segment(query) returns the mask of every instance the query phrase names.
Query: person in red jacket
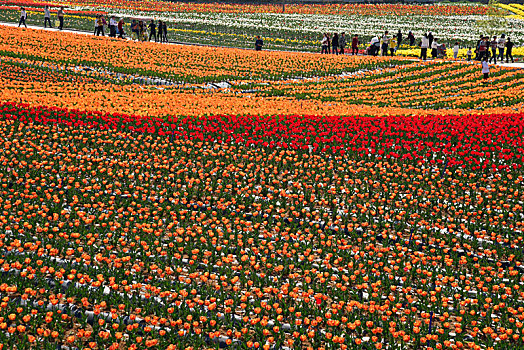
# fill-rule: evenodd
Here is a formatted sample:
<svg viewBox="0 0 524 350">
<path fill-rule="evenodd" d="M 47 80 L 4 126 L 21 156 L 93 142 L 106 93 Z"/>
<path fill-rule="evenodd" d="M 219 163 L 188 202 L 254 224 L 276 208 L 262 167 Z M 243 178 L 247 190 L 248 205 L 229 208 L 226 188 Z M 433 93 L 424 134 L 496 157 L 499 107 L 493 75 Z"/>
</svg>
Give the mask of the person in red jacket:
<svg viewBox="0 0 524 350">
<path fill-rule="evenodd" d="M 124 19 L 120 19 L 117 26 L 118 27 L 119 37 L 119 38 L 124 39 L 124 27 Z"/>
<path fill-rule="evenodd" d="M 358 53 L 358 47 L 360 43 L 357 35 L 356 33 L 352 39 L 352 55 L 357 55 Z"/>
</svg>

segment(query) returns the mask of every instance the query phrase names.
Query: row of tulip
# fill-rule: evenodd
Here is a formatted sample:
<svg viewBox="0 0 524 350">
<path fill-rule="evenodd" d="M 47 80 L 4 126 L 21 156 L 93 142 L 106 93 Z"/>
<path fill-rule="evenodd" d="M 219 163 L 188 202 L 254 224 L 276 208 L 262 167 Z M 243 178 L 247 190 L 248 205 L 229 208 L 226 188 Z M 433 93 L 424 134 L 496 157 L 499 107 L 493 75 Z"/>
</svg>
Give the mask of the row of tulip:
<svg viewBox="0 0 524 350">
<path fill-rule="evenodd" d="M 404 59 L 365 57 L 354 58 L 332 55 L 320 57 L 312 54 L 298 54 L 287 52 L 257 52 L 238 49 L 173 45 L 168 46 L 155 43 L 142 43 L 67 33 L 15 28 L 0 26 L 0 34 L 4 39 L 0 44 L 0 53 L 5 56 L 25 58 L 35 60 L 48 60 L 68 66 L 75 65 L 103 68 L 119 73 L 158 77 L 177 82 L 194 82 L 261 79 L 280 79 L 297 77 L 320 76 L 393 65 Z"/>
<path fill-rule="evenodd" d="M 503 349 L 520 347 L 524 340 L 522 221 L 523 114 L 411 117 L 220 116 L 159 119 L 3 103 L 0 107 L 0 186 L 1 267 L 0 342 L 7 349 L 67 346 L 86 349 L 155 348 L 169 349 L 217 347 L 264 348 L 277 347 L 322 349 L 439 348 Z"/>
<path fill-rule="evenodd" d="M 414 63 L 404 66 L 380 70 L 374 74 L 367 72 L 353 75 L 350 79 L 328 78 L 302 82 L 271 82 L 257 87 L 258 94 L 265 97 L 271 96 L 292 97 L 299 99 L 330 101 L 342 101 L 349 104 L 380 105 L 393 108 L 436 109 L 461 109 L 482 110 L 495 107 L 508 110 L 512 109 L 521 110 L 524 105 L 524 94 L 520 87 L 524 82 L 524 73 L 519 69 L 497 66 L 491 66 L 489 84 L 481 84 L 480 63 L 470 63 L 447 61 L 439 61 L 430 63 L 422 62 Z"/>
<path fill-rule="evenodd" d="M 505 10 L 509 11 L 514 14 L 512 16 L 518 19 L 523 20 L 524 20 L 524 9 L 523 5 L 519 4 L 515 4 L 509 3 L 511 4 L 497 4 L 497 6 Z"/>
<path fill-rule="evenodd" d="M 421 48 L 417 46 L 410 47 L 412 46 L 407 46 L 402 47 L 395 52 L 396 55 L 407 57 L 421 57 Z M 474 60 L 476 55 L 474 48 L 474 45 L 469 46 L 464 46 L 464 43 L 459 44 L 459 51 L 457 57 L 460 60 L 468 60 L 468 53 L 470 49 L 472 54 L 469 60 Z M 524 46 L 520 47 L 516 47 L 512 49 L 512 55 L 515 62 L 521 62 L 524 56 Z M 446 58 L 454 59 L 453 46 L 447 47 L 446 54 Z M 504 55 L 502 62 L 503 62 L 507 59 Z M 454 45 L 453 41 L 450 44 Z"/>
<path fill-rule="evenodd" d="M 50 105 L 65 108 L 75 108 L 105 112 L 163 116 L 176 114 L 197 116 L 213 114 L 229 113 L 241 115 L 252 114 L 275 115 L 279 114 L 362 115 L 455 114 L 510 113 L 523 111 L 524 97 L 521 87 L 524 81 L 521 70 L 504 67 L 491 67 L 491 76 L 485 83 L 481 83 L 480 65 L 476 63 L 451 62 L 447 61 L 427 62 L 414 61 L 388 68 L 364 70 L 344 75 L 319 78 L 285 80 L 277 82 L 265 80 L 232 81 L 226 85 L 187 84 L 173 85 L 168 82 L 144 79 L 131 75 L 118 75 L 110 70 L 84 71 L 82 67 L 68 66 L 50 59 L 47 63 L 26 58 L 4 57 L 0 63 L 0 84 L 4 87 L 0 92 L 0 100 L 18 102 L 22 101 L 35 105 Z M 359 68 L 360 56 L 352 64 Z M 290 62 L 303 56 L 297 54 Z M 248 52 L 246 58 L 251 57 L 252 53 Z"/>
<path fill-rule="evenodd" d="M 334 15 L 397 16 L 406 16 L 421 15 L 425 16 L 442 15 L 484 15 L 488 13 L 488 7 L 483 5 L 471 4 L 466 5 L 462 4 L 411 5 L 397 4 L 341 4 L 337 5 L 303 4 L 287 4 L 283 7 L 279 4 L 238 4 L 216 3 L 196 3 L 149 1 L 145 3 L 139 1 L 107 0 L 70 0 L 62 2 L 70 6 L 77 7 L 110 8 L 121 10 L 129 10 L 143 12 L 163 12 L 186 13 L 190 12 L 203 13 L 234 13 L 238 14 L 253 13 L 285 13 L 305 15 L 311 14 Z M 2 0 L 7 4 L 23 4 L 26 0 Z M 31 4 L 39 2 L 30 0 Z"/>
</svg>

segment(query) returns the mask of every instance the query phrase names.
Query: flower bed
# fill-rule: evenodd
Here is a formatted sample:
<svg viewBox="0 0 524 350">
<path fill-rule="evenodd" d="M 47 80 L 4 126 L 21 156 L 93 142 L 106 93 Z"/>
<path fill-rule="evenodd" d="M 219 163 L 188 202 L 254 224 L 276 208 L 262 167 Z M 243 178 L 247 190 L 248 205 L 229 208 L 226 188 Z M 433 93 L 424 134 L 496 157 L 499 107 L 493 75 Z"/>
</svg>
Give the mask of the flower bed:
<svg viewBox="0 0 524 350">
<path fill-rule="evenodd" d="M 4 103 L 0 108 L 0 157 L 2 274 L 0 314 L 0 342 L 8 349 L 27 349 L 37 343 L 50 350 L 62 345 L 87 349 L 216 347 L 265 348 L 269 347 L 366 349 L 396 346 L 406 348 L 519 348 L 524 316 L 522 284 L 523 115 L 356 117 L 244 116 L 223 115 L 200 118 L 157 119 Z"/>
<path fill-rule="evenodd" d="M 98 37 L 37 30 L 21 30 L 17 28 L 0 26 L 0 35 L 5 38 L 0 45 L 0 55 L 42 61 L 51 61 L 65 65 L 81 65 L 93 67 L 101 67 L 120 73 L 157 77 L 179 82 L 220 82 L 226 80 L 279 79 L 329 75 L 381 66 L 393 65 L 406 59 L 400 58 L 360 57 L 356 59 L 349 57 L 330 55 L 319 59 L 319 55 L 305 54 L 299 55 L 288 52 L 259 52 L 221 48 L 209 48 L 175 45 L 168 46 L 150 42 L 141 43 L 109 39 L 105 37 Z"/>
<path fill-rule="evenodd" d="M 491 77 L 483 84 L 479 64 L 443 61 L 429 62 L 363 57 L 334 58 L 330 55 L 309 57 L 299 54 L 262 53 L 259 57 L 248 51 L 225 49 L 206 51 L 207 57 L 199 62 L 207 62 L 209 72 L 222 70 L 223 59 L 236 56 L 236 65 L 229 73 L 258 70 L 258 61 L 266 65 L 266 70 L 242 79 L 218 83 L 188 83 L 192 81 L 219 80 L 198 68 L 198 62 L 192 62 L 188 59 L 204 51 L 185 52 L 164 69 L 184 75 L 189 82 L 183 83 L 154 77 L 158 72 L 143 69 L 148 62 L 162 62 L 161 55 L 149 55 L 150 50 L 161 50 L 163 45 L 153 43 L 146 47 L 132 43 L 122 43 L 107 39 L 90 39 L 82 50 L 85 66 L 70 60 L 76 57 L 72 52 L 66 52 L 67 61 L 62 53 L 75 43 L 64 38 L 58 42 L 44 37 L 33 37 L 34 42 L 17 39 L 6 41 L 7 49 L 0 56 L 0 101 L 24 102 L 34 105 L 49 105 L 70 109 L 82 109 L 101 112 L 137 114 L 145 116 L 199 116 L 227 113 L 237 115 L 257 114 L 272 115 L 286 114 L 309 115 L 350 115 L 471 114 L 494 114 L 522 112 L 524 108 L 524 76 L 522 70 L 497 66 L 491 67 Z M 332 71 L 349 70 L 342 74 L 304 78 L 273 80 L 278 75 L 289 75 L 295 61 L 297 70 L 309 75 L 322 75 Z M 113 64 L 111 57 L 116 57 L 119 51 L 127 56 L 132 52 L 143 60 L 135 68 L 122 61 Z M 100 48 L 106 45 L 114 45 L 115 50 L 106 56 Z M 315 61 L 313 66 L 304 65 L 310 59 Z M 17 50 L 13 53 L 3 56 L 7 50 Z M 100 55 L 97 61 L 86 58 Z M 277 65 L 285 61 L 288 68 Z M 45 39 L 45 45 L 39 44 L 39 39 Z M 111 62 L 105 68 L 100 62 Z M 161 52 L 167 58 L 170 53 Z M 120 72 L 118 65 L 126 69 Z"/>
</svg>

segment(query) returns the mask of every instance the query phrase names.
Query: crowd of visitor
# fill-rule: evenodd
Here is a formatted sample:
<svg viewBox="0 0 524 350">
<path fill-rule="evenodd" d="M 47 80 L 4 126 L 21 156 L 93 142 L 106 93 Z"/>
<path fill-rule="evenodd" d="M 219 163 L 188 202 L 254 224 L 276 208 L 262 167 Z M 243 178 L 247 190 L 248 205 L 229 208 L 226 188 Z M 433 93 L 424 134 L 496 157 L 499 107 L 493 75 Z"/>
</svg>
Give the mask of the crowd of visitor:
<svg viewBox="0 0 524 350">
<path fill-rule="evenodd" d="M 168 42 L 167 35 L 167 22 L 159 20 L 156 23 L 153 19 L 148 22 L 144 20 L 132 19 L 130 27 L 131 33 L 131 38 L 138 41 L 151 41 L 154 39 L 155 42 Z M 95 21 L 95 26 L 94 35 L 99 36 L 105 36 L 104 28 L 109 27 L 109 37 L 117 37 L 124 39 L 126 34 L 124 28 L 124 19 L 117 20 L 115 16 L 111 16 L 108 24 L 105 16 L 99 15 Z"/>
<path fill-rule="evenodd" d="M 131 26 L 132 39 L 140 41 L 151 41 L 153 38 L 155 42 L 168 42 L 167 35 L 167 22 L 160 20 L 156 21 L 152 19 L 148 21 L 141 19 L 132 19 Z M 123 18 L 117 20 L 115 16 L 111 16 L 107 19 L 105 15 L 99 15 L 95 17 L 94 26 L 94 36 L 105 36 L 107 28 L 109 37 L 117 37 L 124 39 L 126 34 L 124 28 L 125 22 Z M 56 26 L 59 30 L 63 30 L 65 10 L 61 6 L 57 12 Z M 51 12 L 49 6 L 45 4 L 44 11 L 44 28 L 48 27 L 53 28 L 51 20 Z M 23 6 L 20 11 L 19 27 L 23 25 L 27 28 L 27 12 Z"/>
<path fill-rule="evenodd" d="M 497 58 L 502 61 L 506 58 L 506 63 L 515 62 L 511 52 L 515 44 L 503 34 L 498 39 L 495 35 L 491 41 L 488 36 L 481 36 L 474 50 L 470 47 L 467 52 L 467 59 L 470 60 L 474 59 L 480 61 L 487 57 L 489 62 L 497 63 Z M 352 55 L 356 55 L 360 52 L 364 54 L 376 56 L 380 55 L 385 56 L 394 56 L 404 41 L 402 30 L 399 30 L 395 35 L 391 35 L 386 30 L 383 35 L 372 37 L 368 45 L 365 46 L 364 50 L 358 51 L 361 43 L 357 34 L 353 35 L 350 41 Z M 439 43 L 438 39 L 434 37 L 433 32 L 424 33 L 418 44 L 420 48 L 420 59 L 424 60 L 428 60 L 428 50 L 433 59 L 446 57 L 446 45 L 443 43 Z M 321 42 L 321 54 L 345 54 L 346 41 L 346 37 L 345 33 L 341 33 L 340 37 L 336 32 L 332 36 L 328 33 L 324 33 Z M 411 47 L 417 46 L 416 40 L 412 31 L 409 31 L 405 42 Z M 458 59 L 460 44 L 455 41 L 452 51 L 454 59 Z M 473 59 L 473 53 L 475 53 L 475 57 Z"/>
<path fill-rule="evenodd" d="M 58 10 L 57 13 L 57 28 L 62 31 L 64 24 L 64 7 L 61 6 Z M 50 9 L 48 5 L 45 5 L 44 10 L 44 28 L 47 28 L 48 23 L 50 28 L 54 28 L 53 27 L 51 23 L 51 14 Z M 23 25 L 27 28 L 27 12 L 24 7 L 21 7 L 20 19 L 19 20 L 18 26 L 19 28 L 22 24 Z"/>
</svg>

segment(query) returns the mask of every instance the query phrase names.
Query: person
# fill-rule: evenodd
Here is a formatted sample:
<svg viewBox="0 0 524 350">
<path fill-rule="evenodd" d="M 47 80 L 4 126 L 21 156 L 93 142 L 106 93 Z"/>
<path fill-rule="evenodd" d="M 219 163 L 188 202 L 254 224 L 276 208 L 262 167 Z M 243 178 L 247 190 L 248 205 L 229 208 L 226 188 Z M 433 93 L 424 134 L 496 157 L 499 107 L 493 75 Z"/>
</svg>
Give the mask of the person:
<svg viewBox="0 0 524 350">
<path fill-rule="evenodd" d="M 484 38 L 481 34 L 479 40 L 477 40 L 475 52 L 476 56 L 475 55 L 475 60 L 480 60 L 480 46 Z"/>
<path fill-rule="evenodd" d="M 138 24 L 139 32 L 139 39 L 140 41 L 144 41 L 147 39 L 146 26 L 144 22 L 145 21 L 140 20 Z"/>
<path fill-rule="evenodd" d="M 18 27 L 22 26 L 20 25 L 23 24 L 27 29 L 26 21 L 27 17 L 27 13 L 24 7 L 21 7 L 20 19 L 19 22 Z"/>
<path fill-rule="evenodd" d="M 255 46 L 255 50 L 257 51 L 261 51 L 263 46 L 263 41 L 260 36 L 258 36 L 256 37 Z"/>
<path fill-rule="evenodd" d="M 358 49 L 359 43 L 360 45 L 359 39 L 357 34 L 356 33 L 352 39 L 352 55 L 358 55 Z M 378 42 L 378 37 L 377 40 Z"/>
<path fill-rule="evenodd" d="M 436 38 L 434 38 L 431 44 L 431 54 L 433 59 L 436 59 L 438 55 L 438 43 Z"/>
<path fill-rule="evenodd" d="M 428 34 L 424 34 L 421 40 L 420 44 L 421 50 L 421 54 L 420 58 L 423 60 L 426 60 L 427 58 L 427 51 L 429 47 L 429 39 L 427 35 Z"/>
<path fill-rule="evenodd" d="M 339 44 L 339 40 L 338 33 L 334 33 L 332 40 L 332 54 L 334 54 L 338 55 L 339 51 L 338 50 Z"/>
<path fill-rule="evenodd" d="M 98 31 L 98 27 L 99 17 L 101 16 L 97 15 L 95 18 L 94 23 L 94 34 L 92 34 L 96 36 Z"/>
<path fill-rule="evenodd" d="M 478 49 L 478 60 L 482 60 L 481 61 L 485 58 L 484 57 L 488 58 L 487 57 L 488 44 L 486 38 L 483 37 L 483 38 L 480 42 Z"/>
<path fill-rule="evenodd" d="M 344 55 L 345 45 L 346 47 L 346 41 L 345 32 L 342 32 L 340 37 L 339 40 L 340 54 Z"/>
<path fill-rule="evenodd" d="M 380 41 L 377 35 L 371 39 L 369 51 L 371 55 L 376 56 L 379 54 L 380 48 Z"/>
<path fill-rule="evenodd" d="M 57 13 L 57 16 L 59 20 L 59 25 L 58 29 L 61 30 L 63 29 L 64 21 L 64 8 L 65 7 L 61 6 Z"/>
<path fill-rule="evenodd" d="M 456 42 L 455 43 L 452 50 L 453 52 L 453 56 L 455 60 L 458 58 L 459 50 L 459 44 L 460 43 Z"/>
<path fill-rule="evenodd" d="M 391 38 L 389 46 L 390 55 L 393 56 L 394 56 L 397 46 L 397 40 L 394 36 L 393 38 Z"/>
<path fill-rule="evenodd" d="M 162 36 L 163 32 L 163 25 L 161 20 L 158 21 L 157 29 L 158 27 L 158 32 L 159 42 L 162 43 L 163 41 L 163 34 Z"/>
<path fill-rule="evenodd" d="M 467 60 L 470 61 L 471 61 L 472 57 L 472 48 L 470 47 L 467 52 Z"/>
<path fill-rule="evenodd" d="M 415 37 L 413 33 L 411 32 L 413 31 L 409 31 L 408 35 L 408 39 L 410 43 L 410 46 L 414 46 L 416 39 L 415 41 Z"/>
<path fill-rule="evenodd" d="M 52 28 L 52 26 L 50 18 L 51 18 L 49 6 L 47 5 L 45 5 L 44 10 L 44 28 L 47 28 L 47 23 L 49 23 L 49 27 Z"/>
<path fill-rule="evenodd" d="M 493 36 L 493 38 L 491 42 L 489 42 L 489 46 L 491 49 L 491 55 L 489 59 L 489 62 L 490 64 L 493 59 L 495 64 L 497 63 L 497 51 L 498 41 L 496 36 Z"/>
<path fill-rule="evenodd" d="M 388 47 L 390 39 L 389 34 L 388 36 L 388 31 L 385 31 L 384 35 L 382 37 L 382 56 L 387 56 L 388 51 Z"/>
<path fill-rule="evenodd" d="M 497 46 L 499 54 L 499 60 L 502 61 L 504 60 L 504 52 L 506 41 L 505 34 L 502 34 L 500 38 L 498 39 Z"/>
<path fill-rule="evenodd" d="M 136 20 L 137 19 L 133 19 L 130 26 L 132 34 L 132 38 L 135 40 L 138 40 L 138 24 Z"/>
<path fill-rule="evenodd" d="M 486 57 L 485 56 L 482 60 L 482 69 L 483 79 L 486 80 L 489 78 L 490 68 L 489 69 L 488 58 Z"/>
<path fill-rule="evenodd" d="M 155 38 L 155 42 L 157 42 L 156 28 L 156 24 L 155 24 L 154 20 L 151 20 L 149 25 L 148 27 L 150 31 L 149 37 L 149 41 L 151 41 L 152 36 L 153 37 Z"/>
<path fill-rule="evenodd" d="M 168 22 L 164 21 L 162 23 L 162 29 L 164 40 L 164 42 L 168 43 L 167 34 L 167 23 Z"/>
<path fill-rule="evenodd" d="M 105 36 L 104 31 L 103 19 L 101 15 L 100 14 L 97 18 L 96 25 L 95 35 L 98 36 L 101 34 L 103 36 Z"/>
<path fill-rule="evenodd" d="M 104 32 L 106 25 L 107 27 L 107 22 L 105 16 L 101 15 L 102 27 L 102 33 L 104 37 Z"/>
<path fill-rule="evenodd" d="M 109 27 L 110 31 L 109 37 L 116 37 L 116 34 L 117 22 L 115 18 L 115 16 L 111 16 L 109 23 Z"/>
<path fill-rule="evenodd" d="M 327 40 L 328 38 L 327 45 L 327 53 L 330 54 L 331 52 L 331 37 L 329 33 L 327 33 Z"/>
<path fill-rule="evenodd" d="M 432 33 L 433 32 L 429 32 L 428 37 L 429 43 L 429 47 L 433 47 L 432 46 L 434 40 L 434 37 Z"/>
<path fill-rule="evenodd" d="M 329 39 L 328 38 L 327 33 L 324 33 L 321 43 L 321 54 L 327 54 L 328 52 L 328 43 Z"/>
<path fill-rule="evenodd" d="M 124 20 L 123 18 L 119 20 L 118 25 L 119 38 L 124 39 L 124 34 L 125 36 L 124 29 Z"/>
<path fill-rule="evenodd" d="M 514 60 L 512 54 L 512 50 L 514 46 L 514 44 L 508 36 L 508 38 L 506 44 L 506 63 L 509 63 L 509 58 L 511 58 L 511 62 L 514 63 Z"/>
<path fill-rule="evenodd" d="M 403 37 L 401 30 L 399 29 L 397 34 L 396 37 L 396 43 L 397 47 L 400 47 L 401 43 L 402 43 Z"/>
</svg>

